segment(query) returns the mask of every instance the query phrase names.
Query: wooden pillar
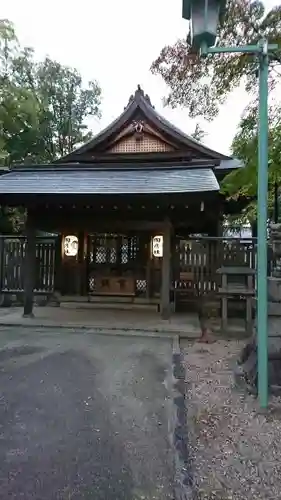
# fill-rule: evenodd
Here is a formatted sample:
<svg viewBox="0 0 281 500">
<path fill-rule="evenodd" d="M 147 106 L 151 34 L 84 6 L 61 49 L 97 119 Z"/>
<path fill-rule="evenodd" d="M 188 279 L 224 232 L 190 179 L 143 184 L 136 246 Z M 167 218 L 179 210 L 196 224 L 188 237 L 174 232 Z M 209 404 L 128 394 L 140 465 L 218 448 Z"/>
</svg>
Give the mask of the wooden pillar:
<svg viewBox="0 0 281 500">
<path fill-rule="evenodd" d="M 147 261 L 146 268 L 146 297 L 148 300 L 151 296 L 151 257 L 149 256 Z"/>
<path fill-rule="evenodd" d="M 28 212 L 26 223 L 26 250 L 25 254 L 24 277 L 24 308 L 23 317 L 27 317 L 32 318 L 33 316 L 34 290 L 35 284 L 36 262 L 36 229 L 34 221 L 32 215 Z"/>
<path fill-rule="evenodd" d="M 85 239 L 85 235 L 84 231 L 80 231 L 78 234 L 78 254 L 77 258 L 78 262 L 78 271 L 79 275 L 78 282 L 78 288 L 77 292 L 79 296 L 80 295 L 83 296 L 85 292 L 85 270 L 84 261 Z"/>
<path fill-rule="evenodd" d="M 148 300 L 151 296 L 151 257 L 152 259 L 151 252 L 151 235 L 149 232 L 146 237 L 146 297 Z"/>
<path fill-rule="evenodd" d="M 213 219 L 209 220 L 208 221 L 208 236 L 211 237 L 222 237 L 223 235 L 223 219 L 220 213 L 215 213 Z"/>
<path fill-rule="evenodd" d="M 59 234 L 56 239 L 55 246 L 55 262 L 54 283 L 54 291 L 60 294 L 61 294 L 62 276 L 62 234 Z"/>
<path fill-rule="evenodd" d="M 4 241 L 5 241 L 3 236 L 0 236 L 0 286 L 2 291 L 3 285 L 3 276 L 4 258 Z M 2 304 L 3 298 L 3 297 L 2 297 L 1 302 Z"/>
<path fill-rule="evenodd" d="M 171 311 L 170 308 L 170 292 L 171 270 L 171 225 L 168 219 L 165 222 L 163 233 L 163 247 L 162 270 L 162 276 L 161 299 L 161 313 L 162 319 L 169 320 Z"/>
</svg>

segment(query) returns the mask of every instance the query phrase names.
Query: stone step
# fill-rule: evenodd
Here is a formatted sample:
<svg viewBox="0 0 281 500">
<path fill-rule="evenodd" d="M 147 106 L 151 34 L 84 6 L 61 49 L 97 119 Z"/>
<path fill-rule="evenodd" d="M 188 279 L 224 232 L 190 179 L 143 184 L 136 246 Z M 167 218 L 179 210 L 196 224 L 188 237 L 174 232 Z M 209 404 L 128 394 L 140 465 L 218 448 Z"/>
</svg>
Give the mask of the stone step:
<svg viewBox="0 0 281 500">
<path fill-rule="evenodd" d="M 158 304 L 127 303 L 123 302 L 78 302 L 80 303 L 74 302 L 65 302 L 60 305 L 65 309 L 70 309 L 74 310 L 81 309 L 106 309 L 117 310 L 132 311 L 137 310 L 152 311 L 158 312 Z"/>
</svg>

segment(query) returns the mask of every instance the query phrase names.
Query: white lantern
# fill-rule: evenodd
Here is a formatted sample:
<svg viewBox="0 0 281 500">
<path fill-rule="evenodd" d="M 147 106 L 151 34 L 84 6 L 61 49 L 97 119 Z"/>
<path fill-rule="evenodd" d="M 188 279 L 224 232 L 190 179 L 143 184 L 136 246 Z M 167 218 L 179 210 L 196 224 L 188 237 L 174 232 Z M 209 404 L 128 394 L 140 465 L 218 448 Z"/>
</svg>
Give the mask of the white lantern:
<svg viewBox="0 0 281 500">
<path fill-rule="evenodd" d="M 66 235 L 64 239 L 64 252 L 65 256 L 69 257 L 73 257 L 77 255 L 78 253 L 78 237 L 74 235 Z"/>
<path fill-rule="evenodd" d="M 152 240 L 152 254 L 154 257 L 158 257 L 162 258 L 163 256 L 163 236 L 161 235 L 156 235 L 158 236 L 154 236 Z"/>
</svg>

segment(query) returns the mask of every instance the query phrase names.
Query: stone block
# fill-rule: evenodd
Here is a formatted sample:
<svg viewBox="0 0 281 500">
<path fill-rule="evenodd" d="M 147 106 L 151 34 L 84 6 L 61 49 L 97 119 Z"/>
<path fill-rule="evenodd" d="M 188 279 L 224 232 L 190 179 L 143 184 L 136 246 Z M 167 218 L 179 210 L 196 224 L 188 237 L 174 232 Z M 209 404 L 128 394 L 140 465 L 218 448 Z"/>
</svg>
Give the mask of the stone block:
<svg viewBox="0 0 281 500">
<path fill-rule="evenodd" d="M 268 318 L 268 337 L 280 337 L 281 340 L 281 317 L 276 316 L 276 317 L 271 316 L 271 317 Z"/>
<path fill-rule="evenodd" d="M 271 277 L 269 278 L 268 279 L 268 294 L 271 302 L 280 302 L 281 304 L 281 278 Z"/>
<path fill-rule="evenodd" d="M 268 316 L 271 317 L 281 317 L 281 303 L 275 302 L 268 302 Z"/>
</svg>

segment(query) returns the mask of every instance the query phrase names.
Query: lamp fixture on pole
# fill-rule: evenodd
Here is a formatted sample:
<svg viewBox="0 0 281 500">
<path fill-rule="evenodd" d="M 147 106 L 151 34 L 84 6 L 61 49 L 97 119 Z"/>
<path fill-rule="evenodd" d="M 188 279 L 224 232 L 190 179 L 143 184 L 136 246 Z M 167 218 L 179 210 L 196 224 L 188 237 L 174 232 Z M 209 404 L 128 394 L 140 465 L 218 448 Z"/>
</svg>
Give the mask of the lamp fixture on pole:
<svg viewBox="0 0 281 500">
<path fill-rule="evenodd" d="M 183 0 L 182 17 L 190 21 L 190 36 L 192 49 L 198 52 L 205 57 L 211 54 L 236 53 L 256 55 L 259 61 L 259 127 L 258 168 L 258 199 L 257 203 L 258 223 L 257 278 L 257 329 L 258 351 L 258 391 L 260 406 L 265 409 L 268 404 L 268 343 L 267 284 L 267 249 L 268 185 L 268 80 L 269 54 L 275 52 L 278 48 L 278 44 L 268 44 L 267 40 L 261 39 L 258 43 L 253 45 L 226 47 L 215 46 L 217 38 L 218 26 L 223 23 L 223 17 L 226 11 L 226 0 Z"/>
<path fill-rule="evenodd" d="M 201 50 L 203 46 L 207 48 L 215 45 L 217 37 L 217 29 L 219 24 L 223 21 L 226 5 L 226 0 L 198 0 L 194 1 L 190 0 L 183 0 L 182 17 L 190 21 L 190 32 L 192 43 L 192 48 L 194 49 Z"/>
</svg>

